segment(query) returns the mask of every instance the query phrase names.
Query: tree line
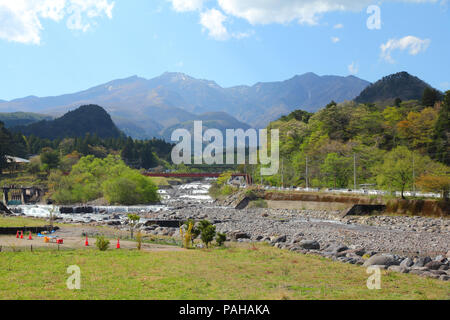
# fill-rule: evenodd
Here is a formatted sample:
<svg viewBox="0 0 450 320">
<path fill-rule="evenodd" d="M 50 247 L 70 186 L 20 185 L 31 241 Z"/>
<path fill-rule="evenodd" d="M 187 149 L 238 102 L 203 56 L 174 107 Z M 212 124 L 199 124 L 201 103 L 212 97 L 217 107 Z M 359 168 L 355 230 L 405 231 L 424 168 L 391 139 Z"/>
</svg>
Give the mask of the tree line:
<svg viewBox="0 0 450 320">
<path fill-rule="evenodd" d="M 257 167 L 247 171 L 253 170 L 255 182 L 262 179 L 264 183 L 277 186 L 285 185 L 289 186 L 349 188 L 354 188 L 354 176 L 356 172 L 358 188 L 361 184 L 373 185 L 378 188 L 401 191 L 414 189 L 442 191 L 450 188 L 450 131 L 450 90 L 443 95 L 426 88 L 422 100 L 402 101 L 398 99 L 391 105 L 379 105 L 368 103 L 347 102 L 339 104 L 332 102 L 322 109 L 313 114 L 298 110 L 271 123 L 267 129 L 280 129 L 280 169 L 278 174 L 267 177 L 259 177 Z"/>
</svg>

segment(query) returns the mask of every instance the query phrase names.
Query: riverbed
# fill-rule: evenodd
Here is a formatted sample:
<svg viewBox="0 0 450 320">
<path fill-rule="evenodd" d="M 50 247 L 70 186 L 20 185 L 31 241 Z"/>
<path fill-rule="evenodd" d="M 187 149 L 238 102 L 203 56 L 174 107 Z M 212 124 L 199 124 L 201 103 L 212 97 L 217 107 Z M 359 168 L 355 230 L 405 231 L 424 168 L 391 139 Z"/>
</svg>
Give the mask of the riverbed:
<svg viewBox="0 0 450 320">
<path fill-rule="evenodd" d="M 175 220 L 184 221 L 188 219 L 200 220 L 205 219 L 215 222 L 218 231 L 231 235 L 241 232 L 247 235 L 239 241 L 257 241 L 286 235 L 286 242 L 294 241 L 298 237 L 319 242 L 322 247 L 335 243 L 356 247 L 362 247 L 369 251 L 413 255 L 427 255 L 446 254 L 450 249 L 450 228 L 449 219 L 440 218 L 375 216 L 367 217 L 341 217 L 340 211 L 326 210 L 307 210 L 261 209 L 256 208 L 240 210 L 217 205 L 208 194 L 209 182 L 201 181 L 181 185 L 160 191 L 162 201 L 159 205 L 136 206 L 94 206 L 94 213 L 61 214 L 58 207 L 45 205 L 11 207 L 12 210 L 22 215 L 43 218 L 48 218 L 52 210 L 56 217 L 64 222 L 105 224 L 119 228 L 127 228 L 127 215 L 132 212 L 141 215 L 140 228 L 146 233 L 176 237 L 180 234 L 178 228 L 164 228 L 146 225 L 147 220 Z"/>
</svg>

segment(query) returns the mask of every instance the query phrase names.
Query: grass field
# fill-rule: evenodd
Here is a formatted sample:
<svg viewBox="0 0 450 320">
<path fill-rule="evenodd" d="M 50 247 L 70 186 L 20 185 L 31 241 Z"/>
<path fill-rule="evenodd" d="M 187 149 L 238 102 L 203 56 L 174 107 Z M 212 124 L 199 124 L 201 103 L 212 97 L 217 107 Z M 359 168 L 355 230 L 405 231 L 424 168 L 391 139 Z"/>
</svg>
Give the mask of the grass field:
<svg viewBox="0 0 450 320">
<path fill-rule="evenodd" d="M 49 224 L 49 220 L 43 219 L 26 217 L 10 216 L 0 216 L 0 227 L 31 227 L 48 225 Z M 62 224 L 54 223 L 54 225 L 60 225 Z"/>
<path fill-rule="evenodd" d="M 442 281 L 383 271 L 381 286 L 382 290 L 369 290 L 366 286 L 368 275 L 364 268 L 332 261 L 319 257 L 292 253 L 261 244 L 256 246 L 250 245 L 234 245 L 230 248 L 221 249 L 150 252 L 141 252 L 134 250 L 112 250 L 101 252 L 94 249 L 83 250 L 26 252 L 0 252 L 0 299 L 450 299 L 450 284 Z M 69 290 L 66 286 L 66 281 L 70 275 L 65 272 L 70 265 L 78 265 L 81 270 L 81 290 Z"/>
</svg>

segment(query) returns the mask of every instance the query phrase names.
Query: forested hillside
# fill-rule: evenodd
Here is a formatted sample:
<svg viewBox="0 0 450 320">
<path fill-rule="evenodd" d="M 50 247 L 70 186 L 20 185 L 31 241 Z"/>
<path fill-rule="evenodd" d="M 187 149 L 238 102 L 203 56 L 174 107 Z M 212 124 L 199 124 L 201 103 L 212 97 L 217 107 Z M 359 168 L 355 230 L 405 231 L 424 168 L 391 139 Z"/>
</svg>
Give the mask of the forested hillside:
<svg viewBox="0 0 450 320">
<path fill-rule="evenodd" d="M 281 169 L 278 175 L 265 178 L 267 182 L 276 185 L 281 185 L 282 181 L 287 185 L 325 187 L 354 188 L 353 171 L 356 165 L 357 185 L 372 184 L 379 188 L 401 190 L 417 188 L 438 191 L 447 190 L 450 186 L 449 170 L 450 158 L 449 130 L 450 90 L 441 101 L 434 101 L 428 105 L 416 100 L 402 102 L 398 99 L 395 105 L 376 106 L 372 104 L 360 104 L 353 102 L 338 104 L 333 102 L 314 114 L 299 110 L 270 124 L 268 129 L 280 129 L 280 137 Z M 308 176 L 305 175 L 308 166 Z"/>
<path fill-rule="evenodd" d="M 122 134 L 113 122 L 110 116 L 102 107 L 95 105 L 84 105 L 72 111 L 70 111 L 61 117 L 54 120 L 45 120 L 33 123 L 26 126 L 19 126 L 12 128 L 13 131 L 21 133 L 25 135 L 33 135 L 45 139 L 59 139 L 67 137 L 83 137 L 88 133 L 92 135 L 96 135 L 101 138 L 117 138 Z"/>
<path fill-rule="evenodd" d="M 392 101 L 396 99 L 407 100 L 420 100 L 425 89 L 432 89 L 430 85 L 417 77 L 413 76 L 406 72 L 400 72 L 385 77 L 364 89 L 355 100 L 357 103 L 370 103 Z"/>
</svg>

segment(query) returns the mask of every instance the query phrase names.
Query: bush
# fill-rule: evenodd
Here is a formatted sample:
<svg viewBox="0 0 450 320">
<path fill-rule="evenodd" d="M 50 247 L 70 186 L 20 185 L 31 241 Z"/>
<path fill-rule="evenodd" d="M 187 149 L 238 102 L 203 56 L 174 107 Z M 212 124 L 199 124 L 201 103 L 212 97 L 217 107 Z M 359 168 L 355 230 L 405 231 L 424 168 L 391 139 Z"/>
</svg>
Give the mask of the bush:
<svg viewBox="0 0 450 320">
<path fill-rule="evenodd" d="M 194 244 L 194 240 L 200 235 L 200 230 L 195 225 L 195 221 L 192 219 L 187 220 L 184 224 L 186 230 L 186 234 L 183 233 L 183 228 L 182 226 L 180 230 L 182 235 L 182 239 L 184 243 L 184 247 L 187 248 Z"/>
<path fill-rule="evenodd" d="M 141 232 L 139 230 L 136 235 L 137 247 L 138 250 L 141 250 L 142 246 L 142 242 L 143 236 Z"/>
<path fill-rule="evenodd" d="M 101 251 L 106 251 L 108 249 L 110 242 L 111 241 L 107 240 L 104 236 L 98 236 L 96 240 L 96 244 L 97 248 Z"/>
<path fill-rule="evenodd" d="M 226 240 L 226 235 L 222 233 L 217 233 L 216 240 L 216 242 L 219 247 L 223 246 L 223 245 Z"/>
<path fill-rule="evenodd" d="M 236 192 L 238 189 L 236 187 L 229 185 L 224 185 L 220 190 L 220 194 L 223 196 L 227 196 L 232 194 Z"/>
<path fill-rule="evenodd" d="M 206 220 L 202 220 L 199 224 L 198 230 L 199 228 L 200 232 L 200 237 L 202 241 L 206 246 L 208 248 L 210 243 L 213 241 L 216 234 L 216 227 Z"/>
</svg>

